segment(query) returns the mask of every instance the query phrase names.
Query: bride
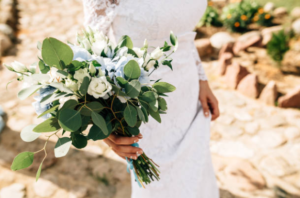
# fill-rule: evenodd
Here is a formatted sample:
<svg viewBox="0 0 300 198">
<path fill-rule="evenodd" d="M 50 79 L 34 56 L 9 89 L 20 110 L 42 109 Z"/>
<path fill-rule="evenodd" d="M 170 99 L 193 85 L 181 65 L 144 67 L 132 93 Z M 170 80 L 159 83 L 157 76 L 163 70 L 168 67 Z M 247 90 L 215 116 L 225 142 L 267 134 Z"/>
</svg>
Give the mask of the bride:
<svg viewBox="0 0 300 198">
<path fill-rule="evenodd" d="M 144 189 L 138 187 L 132 176 L 132 198 L 217 198 L 219 195 L 213 170 L 209 148 L 210 132 L 210 119 L 214 120 L 219 116 L 218 103 L 209 86 L 194 43 L 195 34 L 192 30 L 206 9 L 208 0 L 83 0 L 86 25 L 100 30 L 109 35 L 111 40 L 119 39 L 123 34 L 131 37 L 135 46 L 143 47 L 144 38 L 148 39 L 149 46 L 161 46 L 168 37 L 171 30 L 178 36 L 179 48 L 173 56 L 173 72 L 167 67 L 160 68 L 152 74 L 154 79 L 162 78 L 178 88 L 167 99 L 169 113 L 161 116 L 162 124 L 150 119 L 148 123 L 141 127 L 142 135 L 135 137 L 119 137 L 113 134 L 104 140 L 120 157 L 136 159 L 144 150 L 160 167 L 160 181 L 153 182 Z M 140 148 L 129 146 L 133 143 L 139 141 Z"/>
</svg>

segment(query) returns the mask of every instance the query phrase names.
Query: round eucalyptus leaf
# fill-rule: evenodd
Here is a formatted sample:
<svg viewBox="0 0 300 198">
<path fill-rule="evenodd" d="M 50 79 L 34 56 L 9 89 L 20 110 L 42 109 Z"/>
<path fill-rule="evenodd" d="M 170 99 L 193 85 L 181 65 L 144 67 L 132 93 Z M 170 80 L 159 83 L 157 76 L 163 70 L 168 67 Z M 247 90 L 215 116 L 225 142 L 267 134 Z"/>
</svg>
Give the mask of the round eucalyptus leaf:
<svg viewBox="0 0 300 198">
<path fill-rule="evenodd" d="M 76 131 L 81 127 L 82 123 L 80 112 L 75 110 L 69 109 L 64 109 L 60 111 L 59 112 L 58 121 L 60 126 L 65 130 L 68 131 L 72 132 Z"/>
<path fill-rule="evenodd" d="M 124 73 L 126 78 L 129 79 L 138 79 L 140 77 L 141 73 L 141 72 L 140 68 L 138 64 L 135 60 L 131 60 L 125 65 L 124 69 Z"/>
<path fill-rule="evenodd" d="M 34 157 L 34 153 L 32 152 L 23 152 L 19 154 L 15 157 L 13 162 L 11 166 L 11 170 L 16 171 L 16 170 L 20 170 L 28 167 L 33 163 Z"/>
<path fill-rule="evenodd" d="M 136 107 L 137 112 L 139 119 L 145 122 L 145 120 L 146 122 L 145 117 L 142 111 L 139 107 Z"/>
<path fill-rule="evenodd" d="M 172 92 L 176 90 L 175 86 L 172 85 L 168 83 L 164 82 L 157 82 L 151 86 L 156 89 L 158 93 L 167 93 Z"/>
<path fill-rule="evenodd" d="M 54 153 L 55 153 L 55 157 L 58 158 L 65 156 L 68 152 L 72 143 L 72 140 L 70 138 L 66 137 L 61 137 L 63 138 L 59 138 L 55 146 Z"/>
<path fill-rule="evenodd" d="M 99 113 L 104 108 L 102 104 L 96 101 L 92 101 L 94 102 L 87 103 L 86 106 L 85 106 L 81 109 L 80 113 L 85 116 L 91 116 L 92 111 L 97 112 L 95 113 Z"/>
<path fill-rule="evenodd" d="M 25 129 L 24 127 L 20 134 L 21 138 L 24 142 L 31 142 L 37 139 L 37 138 L 42 134 L 34 132 L 33 129 L 38 125 L 28 125 L 30 126 L 26 126 Z"/>
<path fill-rule="evenodd" d="M 91 116 L 92 118 L 93 123 L 101 129 L 105 135 L 109 134 L 109 131 L 108 131 L 105 119 L 99 114 L 95 112 L 92 112 Z"/>
<path fill-rule="evenodd" d="M 141 90 L 141 85 L 139 81 L 137 80 L 133 80 L 131 81 L 125 85 L 125 88 L 126 94 L 132 98 L 134 98 L 138 96 Z"/>
<path fill-rule="evenodd" d="M 78 101 L 72 99 L 67 101 L 66 101 L 62 107 L 61 110 L 64 109 L 76 109 L 74 108 L 78 105 Z"/>
<path fill-rule="evenodd" d="M 74 146 L 79 149 L 81 149 L 87 146 L 87 138 L 81 134 L 72 133 L 72 142 L 73 146 Z"/>
<path fill-rule="evenodd" d="M 104 133 L 98 126 L 94 125 L 93 125 L 90 130 L 88 135 L 88 139 L 91 139 L 95 141 L 97 140 L 101 140 L 107 138 L 110 134 L 111 133 L 105 134 Z"/>
<path fill-rule="evenodd" d="M 159 97 L 158 99 L 158 103 L 161 110 L 166 111 L 167 109 L 167 104 L 164 98 Z"/>
<path fill-rule="evenodd" d="M 123 114 L 124 116 L 125 121 L 126 121 L 129 126 L 134 127 L 137 121 L 137 112 L 135 108 L 136 107 L 130 106 L 132 105 L 127 105 L 125 109 Z"/>
</svg>

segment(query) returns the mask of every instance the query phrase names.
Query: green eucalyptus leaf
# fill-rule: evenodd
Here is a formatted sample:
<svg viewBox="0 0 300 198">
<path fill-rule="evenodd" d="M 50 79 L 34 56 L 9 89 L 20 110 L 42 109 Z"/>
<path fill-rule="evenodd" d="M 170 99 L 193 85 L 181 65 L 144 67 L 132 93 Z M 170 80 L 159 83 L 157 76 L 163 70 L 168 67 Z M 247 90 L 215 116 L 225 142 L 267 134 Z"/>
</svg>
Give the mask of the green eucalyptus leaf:
<svg viewBox="0 0 300 198">
<path fill-rule="evenodd" d="M 161 119 L 160 115 L 158 111 L 156 112 L 151 109 L 150 107 L 149 109 L 149 113 L 151 116 L 152 117 L 158 122 L 161 123 Z"/>
<path fill-rule="evenodd" d="M 51 85 L 50 86 L 54 87 L 63 92 L 69 93 L 73 94 L 73 91 L 66 87 L 65 84 L 57 82 L 53 82 L 49 84 Z"/>
<path fill-rule="evenodd" d="M 153 101 L 148 103 L 150 108 L 154 111 L 157 112 L 158 110 L 159 105 L 157 100 Z"/>
<path fill-rule="evenodd" d="M 73 146 L 74 146 L 79 149 L 81 149 L 87 146 L 87 138 L 81 134 L 73 133 L 72 132 L 71 139 L 72 137 L 72 142 Z"/>
<path fill-rule="evenodd" d="M 177 42 L 177 39 L 173 32 L 171 32 L 170 35 L 170 41 L 173 46 L 175 46 Z"/>
<path fill-rule="evenodd" d="M 105 135 L 109 134 L 106 123 L 105 119 L 99 114 L 93 111 L 91 114 L 92 119 L 93 123 L 101 129 Z"/>
<path fill-rule="evenodd" d="M 135 136 L 139 134 L 140 133 L 139 128 L 135 127 L 126 127 L 126 129 L 130 134 Z"/>
<path fill-rule="evenodd" d="M 59 99 L 64 97 L 68 94 L 63 92 L 62 92 L 60 93 L 56 93 L 50 94 L 46 96 L 43 98 L 42 99 L 40 102 L 41 105 L 45 105 L 57 100 L 59 100 Z"/>
<path fill-rule="evenodd" d="M 53 66 L 61 70 L 64 69 L 64 65 L 66 65 L 70 64 L 73 59 L 73 52 L 71 48 L 66 44 L 54 38 L 50 38 L 52 37 L 44 39 L 42 46 L 42 57 L 45 63 L 50 66 Z"/>
<path fill-rule="evenodd" d="M 58 120 L 59 124 L 63 129 L 67 131 L 74 132 L 78 130 L 81 127 L 82 123 L 80 112 L 75 110 L 69 109 L 61 109 L 63 110 L 59 111 Z"/>
<path fill-rule="evenodd" d="M 162 111 L 166 111 L 167 109 L 167 104 L 164 98 L 159 97 L 158 99 L 158 103 L 160 108 Z"/>
<path fill-rule="evenodd" d="M 138 63 L 134 60 L 130 60 L 124 67 L 124 73 L 126 78 L 129 79 L 138 79 L 140 77 L 141 73 L 140 67 L 139 67 Z"/>
<path fill-rule="evenodd" d="M 164 82 L 158 82 L 152 85 L 154 89 L 155 88 L 156 89 L 158 93 L 167 93 L 175 91 L 177 89 L 174 86 L 168 83 Z"/>
<path fill-rule="evenodd" d="M 87 77 L 84 77 L 83 81 L 79 89 L 79 90 L 82 95 L 86 95 L 88 88 L 88 87 L 90 83 L 90 78 L 86 76 Z"/>
<path fill-rule="evenodd" d="M 143 107 L 141 107 L 141 109 L 144 115 L 145 119 L 145 121 L 143 122 L 148 122 L 148 115 L 147 110 Z"/>
<path fill-rule="evenodd" d="M 66 78 L 68 75 L 69 74 L 65 71 L 61 70 L 57 70 L 56 73 L 59 77 L 64 78 Z"/>
<path fill-rule="evenodd" d="M 128 47 L 126 48 L 131 49 L 133 48 L 133 44 L 131 38 L 129 36 L 125 35 L 121 37 L 119 41 L 119 48 L 124 47 Z"/>
<path fill-rule="evenodd" d="M 147 121 L 145 119 L 145 117 L 142 111 L 139 107 L 136 107 L 137 112 L 139 119 L 143 121 L 143 122 Z"/>
<path fill-rule="evenodd" d="M 33 129 L 33 132 L 42 133 L 48 132 L 52 132 L 56 131 L 61 128 L 58 122 L 57 118 L 53 117 L 50 118 L 39 124 Z"/>
<path fill-rule="evenodd" d="M 89 125 L 91 120 L 90 116 L 82 116 L 82 122 L 81 131 L 83 131 L 87 129 L 88 125 Z"/>
<path fill-rule="evenodd" d="M 78 105 L 78 101 L 77 101 L 73 99 L 66 101 L 63 105 L 60 110 L 65 109 L 76 109 L 74 108 Z"/>
<path fill-rule="evenodd" d="M 93 125 L 91 128 L 87 137 L 89 138 L 87 139 L 91 139 L 95 141 L 97 140 L 101 140 L 107 138 L 110 134 L 111 133 L 104 134 L 104 133 L 97 125 Z"/>
<path fill-rule="evenodd" d="M 36 174 L 36 182 L 37 182 L 41 174 L 43 162 L 41 162 L 41 163 Z"/>
<path fill-rule="evenodd" d="M 18 93 L 18 98 L 21 100 L 23 100 L 27 98 L 37 92 L 42 86 L 43 85 L 33 85 L 33 86 L 23 89 L 19 92 Z"/>
<path fill-rule="evenodd" d="M 64 157 L 68 152 L 71 146 L 72 142 L 72 140 L 68 137 L 61 137 L 63 138 L 59 138 L 55 146 L 54 153 L 55 153 L 55 157 L 57 158 Z"/>
<path fill-rule="evenodd" d="M 42 74 L 46 74 L 50 71 L 50 67 L 46 65 L 45 64 L 41 59 L 38 64 L 39 66 L 39 68 Z"/>
<path fill-rule="evenodd" d="M 118 83 L 121 87 L 125 87 L 125 86 L 128 82 L 128 81 L 121 77 L 116 77 L 116 79 Z"/>
<path fill-rule="evenodd" d="M 155 102 L 157 97 L 159 96 L 154 92 L 152 91 L 146 91 L 148 92 L 144 92 L 142 96 L 139 96 L 139 99 L 145 102 L 151 103 L 149 102 Z"/>
<path fill-rule="evenodd" d="M 126 94 L 132 98 L 136 98 L 139 94 L 141 90 L 141 85 L 139 81 L 137 80 L 133 80 L 131 81 L 125 85 L 125 88 Z"/>
<path fill-rule="evenodd" d="M 59 105 L 56 105 L 54 106 L 49 109 L 45 111 L 41 114 L 37 117 L 39 118 L 49 113 L 51 113 L 56 110 L 58 109 Z"/>
<path fill-rule="evenodd" d="M 127 105 L 123 113 L 125 121 L 126 121 L 129 126 L 134 127 L 137 121 L 137 112 L 136 108 L 131 105 Z"/>
<path fill-rule="evenodd" d="M 30 125 L 25 127 L 24 127 L 21 132 L 20 134 L 21 138 L 24 142 L 31 142 L 37 139 L 41 134 L 39 133 L 34 132 L 33 129 L 38 125 Z"/>
<path fill-rule="evenodd" d="M 32 152 L 23 152 L 19 154 L 15 157 L 13 162 L 11 166 L 11 170 L 16 171 L 16 170 L 20 170 L 28 167 L 33 163 L 34 157 L 34 153 Z"/>
<path fill-rule="evenodd" d="M 96 101 L 92 101 L 94 102 L 87 103 L 86 106 L 82 107 L 81 111 L 80 112 L 82 115 L 87 116 L 91 116 L 92 111 L 98 113 L 105 108 L 104 107 L 101 103 L 100 103 Z"/>
</svg>

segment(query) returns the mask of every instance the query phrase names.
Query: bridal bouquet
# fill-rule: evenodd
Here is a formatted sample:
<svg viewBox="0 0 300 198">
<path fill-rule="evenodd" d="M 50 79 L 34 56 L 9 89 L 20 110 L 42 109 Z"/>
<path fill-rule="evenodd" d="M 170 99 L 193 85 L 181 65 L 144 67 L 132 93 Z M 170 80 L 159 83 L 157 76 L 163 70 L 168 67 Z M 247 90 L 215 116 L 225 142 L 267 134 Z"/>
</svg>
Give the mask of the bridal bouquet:
<svg viewBox="0 0 300 198">
<path fill-rule="evenodd" d="M 36 70 L 37 66 L 33 64 L 29 68 L 16 61 L 6 66 L 9 70 L 18 74 L 18 80 L 23 82 L 23 88 L 18 94 L 19 99 L 23 100 L 36 93 L 34 105 L 38 116 L 45 119 L 42 123 L 25 127 L 21 132 L 21 138 L 26 142 L 31 142 L 38 138 L 42 133 L 47 133 L 47 140 L 44 147 L 40 150 L 35 152 L 24 152 L 17 155 L 14 160 L 11 169 L 15 171 L 29 167 L 33 162 L 35 153 L 44 151 L 47 157 L 46 148 L 47 142 L 51 136 L 57 136 L 58 140 L 53 151 L 57 158 L 65 156 L 68 152 L 71 145 L 79 149 L 84 148 L 90 140 L 96 141 L 107 138 L 112 132 L 122 136 L 137 136 L 140 132 L 139 127 L 148 121 L 149 116 L 153 117 L 156 121 L 161 122 L 160 114 L 166 114 L 167 104 L 164 98 L 166 94 L 175 90 L 174 86 L 158 79 L 150 80 L 150 74 L 160 66 L 167 66 L 172 68 L 170 55 L 176 51 L 178 44 L 176 36 L 171 32 L 170 37 L 170 46 L 166 41 L 162 47 L 157 47 L 150 52 L 146 39 L 142 48 L 135 48 L 129 36 L 123 36 L 115 47 L 108 38 L 100 32 L 89 29 L 77 36 L 78 45 L 66 44 L 54 38 L 46 38 L 42 43 L 38 43 L 38 48 L 41 53 L 38 64 L 39 71 Z M 139 185 L 148 184 L 155 179 L 159 181 L 159 171 L 156 164 L 144 153 L 135 160 L 125 158 L 128 164 L 127 168 L 133 171 L 136 180 Z M 41 173 L 43 159 L 36 174 L 37 181 Z M 90 124 L 89 131 L 85 132 Z M 132 145 L 138 147 L 137 143 Z"/>
</svg>

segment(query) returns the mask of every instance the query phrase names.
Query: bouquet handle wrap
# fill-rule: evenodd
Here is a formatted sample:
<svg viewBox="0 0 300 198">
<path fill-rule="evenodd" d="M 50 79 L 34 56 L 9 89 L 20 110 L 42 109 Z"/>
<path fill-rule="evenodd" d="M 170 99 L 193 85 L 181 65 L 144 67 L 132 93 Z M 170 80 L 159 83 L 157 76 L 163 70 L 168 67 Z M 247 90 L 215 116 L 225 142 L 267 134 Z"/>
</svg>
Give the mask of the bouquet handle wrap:
<svg viewBox="0 0 300 198">
<path fill-rule="evenodd" d="M 135 177 L 136 182 L 138 183 L 139 187 L 143 187 L 142 186 L 139 180 L 136 172 L 133 165 L 133 160 L 131 159 L 129 160 L 126 156 L 127 166 L 127 171 L 129 174 L 131 169 L 132 170 Z M 137 143 L 135 143 L 130 146 L 139 147 L 139 144 Z"/>
</svg>

